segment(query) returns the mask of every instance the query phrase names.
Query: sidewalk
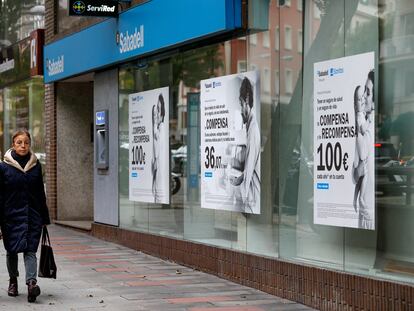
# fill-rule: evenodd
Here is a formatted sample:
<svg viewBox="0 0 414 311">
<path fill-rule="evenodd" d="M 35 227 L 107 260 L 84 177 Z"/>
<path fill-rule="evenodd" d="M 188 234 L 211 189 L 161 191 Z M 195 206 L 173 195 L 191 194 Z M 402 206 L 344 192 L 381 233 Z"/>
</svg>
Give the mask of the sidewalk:
<svg viewBox="0 0 414 311">
<path fill-rule="evenodd" d="M 160 311 L 167 310 L 176 311 L 180 310 L 197 311 L 239 311 L 288 310 L 301 311 L 313 309 L 210 275 L 185 267 L 121 246 L 94 238 L 88 235 L 51 224 L 49 230 L 58 267 L 58 276 L 56 280 L 38 278 L 42 293 L 34 304 L 27 303 L 27 291 L 24 282 L 24 268 L 22 258 L 19 254 L 19 296 L 15 298 L 7 296 L 8 277 L 5 262 L 5 250 L 0 247 L 0 310 L 71 310 L 109 310 L 124 311 L 141 310 Z"/>
</svg>

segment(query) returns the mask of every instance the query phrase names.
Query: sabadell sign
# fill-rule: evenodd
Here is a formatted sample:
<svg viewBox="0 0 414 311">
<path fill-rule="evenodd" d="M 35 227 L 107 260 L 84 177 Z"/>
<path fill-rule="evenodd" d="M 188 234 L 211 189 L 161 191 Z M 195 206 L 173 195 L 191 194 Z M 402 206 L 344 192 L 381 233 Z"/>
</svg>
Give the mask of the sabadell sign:
<svg viewBox="0 0 414 311">
<path fill-rule="evenodd" d="M 107 18 L 80 31 L 56 40 L 44 46 L 44 83 L 50 83 L 88 72 L 98 70 L 128 61 L 141 56 L 192 42 L 216 35 L 221 35 L 242 27 L 241 18 L 242 0 L 205 0 L 201 1 L 189 0 L 153 0 L 144 2 L 120 13 L 117 18 Z M 78 12 L 76 16 L 80 16 L 89 10 L 88 14 L 105 12 L 113 14 L 111 6 L 116 1 L 100 0 L 96 6 L 89 0 L 70 0 L 71 15 L 75 14 L 74 10 Z M 187 9 L 197 2 L 197 9 L 193 10 Z M 113 7 L 116 13 L 118 7 Z"/>
</svg>

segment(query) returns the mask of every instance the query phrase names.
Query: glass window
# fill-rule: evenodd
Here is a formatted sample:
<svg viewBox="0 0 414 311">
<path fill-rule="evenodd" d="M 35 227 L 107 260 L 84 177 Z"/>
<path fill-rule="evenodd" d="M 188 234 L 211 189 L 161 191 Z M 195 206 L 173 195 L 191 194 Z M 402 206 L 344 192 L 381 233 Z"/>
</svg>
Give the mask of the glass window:
<svg viewBox="0 0 414 311">
<path fill-rule="evenodd" d="M 0 48 L 8 46 L 29 36 L 32 31 L 39 28 L 44 28 L 45 2 L 44 0 L 2 0 L 0 3 Z"/>
<path fill-rule="evenodd" d="M 203 243 L 240 250 L 273 255 L 277 255 L 277 219 L 274 215 L 277 211 L 272 204 L 264 204 L 260 215 L 247 215 L 239 212 L 205 209 L 200 207 L 200 110 L 200 81 L 214 76 L 218 77 L 236 73 L 237 71 L 258 70 L 263 82 L 261 109 L 262 123 L 262 154 L 265 165 L 271 167 L 272 159 L 271 147 L 272 91 L 271 63 L 277 60 L 258 53 L 263 47 L 247 44 L 255 34 L 247 37 L 248 41 L 238 39 L 191 50 L 162 59 L 155 59 L 143 64 L 131 63 L 120 69 L 119 74 L 120 95 L 119 102 L 120 161 L 119 166 L 120 188 L 120 224 L 124 228 L 187 239 Z M 129 201 L 128 177 L 128 138 L 129 134 L 128 119 L 128 96 L 133 93 L 149 90 L 169 85 L 170 91 L 170 117 L 169 122 L 170 138 L 171 204 L 166 205 L 135 202 Z M 274 189 L 271 182 L 271 170 L 264 170 L 261 201 L 270 202 Z M 250 56 L 246 58 L 247 49 Z"/>
<path fill-rule="evenodd" d="M 33 151 L 43 166 L 46 165 L 45 136 L 44 108 L 44 88 L 43 79 L 37 77 L 28 81 L 27 86 L 29 90 L 29 120 L 28 129 L 31 134 L 32 138 L 32 143 L 31 147 Z"/>
<path fill-rule="evenodd" d="M 297 43 L 297 49 L 299 53 L 302 53 L 303 49 L 303 34 L 302 30 L 298 30 Z"/>
<path fill-rule="evenodd" d="M 248 71 L 247 70 L 247 62 L 245 60 L 241 60 L 237 62 L 237 72 L 241 72 L 240 73 Z"/>
<path fill-rule="evenodd" d="M 275 70 L 275 95 L 277 96 L 279 95 L 280 83 L 279 71 L 277 70 Z"/>
<path fill-rule="evenodd" d="M 257 34 L 253 34 L 248 37 L 249 39 L 249 43 L 252 45 L 257 45 Z"/>
<path fill-rule="evenodd" d="M 281 77 L 281 84 L 285 83 L 284 93 L 280 95 L 279 114 L 279 135 L 275 138 L 275 145 L 279 146 L 278 194 L 276 197 L 280 212 L 279 251 L 280 257 L 301 262 L 314 264 L 337 269 L 344 269 L 344 228 L 315 225 L 313 217 L 313 84 L 313 67 L 315 62 L 342 56 L 339 52 L 343 50 L 344 35 L 340 33 L 327 37 L 315 34 L 324 31 L 330 32 L 334 29 L 340 29 L 343 24 L 344 6 L 343 1 L 329 1 L 329 12 L 336 12 L 331 15 L 323 15 L 326 20 L 320 21 L 311 13 L 317 3 L 310 1 L 305 1 L 303 23 L 302 17 L 298 17 L 296 32 L 303 29 L 304 39 L 303 60 L 300 53 L 284 52 L 280 58 L 280 70 L 284 73 Z M 284 23 L 295 24 L 286 16 L 281 16 L 281 27 L 285 27 Z M 294 72 L 299 72 L 298 78 L 294 79 Z M 326 25 L 326 30 L 320 29 L 321 25 Z"/>
<path fill-rule="evenodd" d="M 164 59 L 151 61 L 142 66 L 129 65 L 121 69 L 119 75 L 121 88 L 120 93 L 120 155 L 125 150 L 125 156 L 120 157 L 120 213 L 121 225 L 135 230 L 146 231 L 169 236 L 190 238 L 202 242 L 229 247 L 238 241 L 233 239 L 237 234 L 237 223 L 230 212 L 201 209 L 199 199 L 199 172 L 200 168 L 199 141 L 199 112 L 200 80 L 208 78 L 213 74 L 219 76 L 225 74 L 225 68 L 232 68 L 224 63 L 229 58 L 224 55 L 227 50 L 224 43 L 193 50 Z M 170 118 L 169 122 L 170 138 L 171 203 L 167 205 L 132 202 L 128 198 L 128 94 L 159 88 L 169 85 L 170 91 Z M 235 64 L 242 64 L 246 62 L 245 58 L 235 60 Z M 188 175 L 198 177 L 190 183 Z M 245 50 L 245 41 L 239 41 Z"/>
<path fill-rule="evenodd" d="M 284 39 L 285 43 L 284 45 L 285 49 L 290 50 L 292 49 L 292 30 L 291 26 L 287 25 L 284 26 L 285 32 Z"/>
<path fill-rule="evenodd" d="M 275 32 L 275 50 L 279 50 L 280 42 L 280 36 L 279 27 L 276 27 Z"/>
<path fill-rule="evenodd" d="M 272 73 L 279 69 L 279 64 L 278 53 L 269 53 L 258 47 L 250 47 L 248 51 L 248 62 L 251 70 L 258 70 L 260 73 L 262 86 L 260 95 L 261 103 L 261 210 L 259 215 L 249 215 L 245 217 L 246 225 L 246 248 L 248 252 L 274 257 L 278 255 L 278 210 L 276 205 L 271 202 L 275 195 L 276 187 L 274 180 L 277 170 L 277 149 L 273 143 L 272 139 L 275 129 L 275 108 L 277 105 L 277 97 L 276 79 Z M 278 1 L 269 1 L 269 26 L 267 31 L 269 34 L 269 38 L 276 38 L 275 47 L 279 48 L 278 28 L 274 27 L 279 24 L 279 20 L 281 8 L 277 6 Z M 239 222 L 242 222 L 243 218 L 239 217 Z"/>
<path fill-rule="evenodd" d="M 413 28 L 413 19 L 414 5 L 412 1 L 398 0 L 400 1 L 386 1 L 382 3 L 375 1 L 357 7 L 353 18 L 357 19 L 366 8 L 379 9 L 378 13 L 360 21 L 359 31 L 351 31 L 344 42 L 356 52 L 373 50 L 377 53 L 379 69 L 374 81 L 374 88 L 378 85 L 373 95 L 373 100 L 377 109 L 375 155 L 376 177 L 376 200 L 377 226 L 374 232 L 346 230 L 345 261 L 346 270 L 377 276 L 412 282 L 414 281 L 414 274 L 412 269 L 414 262 L 414 251 L 410 241 L 414 238 L 414 232 L 412 222 L 414 218 L 414 209 L 411 195 L 414 149 L 413 125 L 414 121 L 414 86 L 412 82 L 414 46 L 412 42 Z M 380 50 L 376 49 L 379 43 Z"/>
<path fill-rule="evenodd" d="M 402 21 L 402 27 L 404 36 L 405 35 L 413 35 L 414 33 L 414 13 L 410 12 L 412 13 L 402 15 L 401 17 Z"/>
<path fill-rule="evenodd" d="M 237 249 L 245 250 L 245 235 L 241 234 L 245 229 L 245 224 L 237 214 L 232 212 L 220 210 L 213 210 L 201 208 L 200 201 L 200 185 L 201 181 L 199 177 L 200 169 L 200 152 L 199 148 L 200 142 L 199 138 L 200 132 L 199 116 L 200 112 L 199 108 L 200 104 L 200 80 L 208 78 L 212 76 L 219 76 L 236 72 L 226 72 L 225 69 L 234 68 L 234 66 L 228 66 L 227 61 L 230 61 L 235 64 L 245 61 L 245 57 L 237 57 L 231 60 L 227 57 L 226 53 L 238 54 L 237 45 L 241 50 L 246 48 L 245 42 L 239 40 L 238 43 L 234 42 L 230 42 L 231 50 L 224 50 L 225 44 L 214 45 L 199 49 L 189 51 L 183 54 L 181 59 L 183 63 L 189 65 L 182 77 L 182 83 L 185 87 L 183 95 L 187 97 L 187 105 L 189 120 L 192 120 L 191 125 L 191 131 L 187 131 L 187 154 L 189 157 L 186 162 L 195 164 L 187 167 L 187 179 L 192 175 L 193 180 L 197 175 L 196 183 L 191 185 L 187 181 L 187 193 L 185 197 L 184 220 L 184 234 L 185 238 L 208 244 Z M 207 59 L 208 61 L 207 67 L 199 66 Z"/>
<path fill-rule="evenodd" d="M 346 271 L 408 282 L 414 282 L 414 252 L 410 242 L 414 237 L 412 222 L 414 212 L 411 194 L 412 167 L 414 151 L 413 125 L 414 117 L 413 84 L 410 78 L 414 71 L 411 59 L 414 51 L 411 38 L 412 34 L 410 12 L 414 12 L 414 3 L 405 0 L 380 2 L 374 1 L 331 1 L 328 6 L 323 6 L 320 2 L 306 1 L 304 9 L 303 47 L 304 63 L 299 68 L 299 78 L 293 82 L 291 96 L 280 96 L 279 123 L 278 128 L 284 128 L 275 144 L 284 147 L 279 149 L 279 187 L 276 195 L 280 210 L 279 253 L 281 257 Z M 375 191 L 376 221 L 376 230 L 367 230 L 315 225 L 313 219 L 313 126 L 312 122 L 313 78 L 313 67 L 315 62 L 363 53 L 374 51 L 376 56 L 373 99 L 376 111 L 375 151 L 376 181 Z M 285 90 L 288 91 L 289 71 L 298 72 L 291 67 L 292 60 L 283 53 L 280 58 L 280 65 L 285 74 Z M 330 38 L 317 34 L 329 33 L 337 28 L 337 35 Z"/>
<path fill-rule="evenodd" d="M 129 110 L 128 95 L 134 93 L 158 88 L 170 85 L 173 77 L 173 64 L 168 58 L 137 66 L 127 66 L 120 70 L 120 96 L 119 100 L 120 110 L 120 140 L 120 163 L 119 167 L 120 189 L 120 221 L 122 225 L 129 228 L 152 232 L 158 234 L 173 234 L 178 236 L 182 236 L 182 207 L 179 209 L 174 207 L 174 197 L 171 198 L 173 204 L 169 205 L 142 203 L 129 201 L 129 191 L 128 187 L 129 179 L 129 129 L 128 124 Z M 170 118 L 173 118 L 175 127 L 182 125 L 182 120 L 178 121 L 182 115 L 177 106 L 177 102 L 170 102 Z M 174 146 L 182 146 L 182 135 L 173 132 L 173 141 L 177 140 Z M 171 94 L 177 94 L 177 85 L 170 90 Z M 182 164 L 186 162 L 179 162 Z"/>
<path fill-rule="evenodd" d="M 293 74 L 291 69 L 285 69 L 285 92 L 291 94 L 293 89 Z"/>
<path fill-rule="evenodd" d="M 12 144 L 11 138 L 15 130 L 19 128 L 27 128 L 32 136 L 32 148 L 41 163 L 45 165 L 46 158 L 45 153 L 44 128 L 44 86 L 42 78 L 36 78 L 26 81 L 4 88 L 0 99 L 2 120 L 0 121 L 5 125 L 0 127 L 3 132 L 0 136 L 3 141 L 2 146 L 2 155 L 9 149 Z"/>
<path fill-rule="evenodd" d="M 413 75 L 414 75 L 414 71 L 408 69 L 406 73 L 405 74 L 405 79 L 404 92 L 405 96 L 409 96 L 414 94 L 414 79 L 412 79 Z"/>
<path fill-rule="evenodd" d="M 263 47 L 269 48 L 270 46 L 269 32 L 263 32 L 262 35 Z"/>
<path fill-rule="evenodd" d="M 21 40 L 6 48 L 0 49 L 0 85 L 1 87 L 12 84 L 18 81 L 22 81 L 30 78 L 30 59 L 31 39 L 32 38 L 28 37 L 22 40 Z"/>
<path fill-rule="evenodd" d="M 303 0 L 296 0 L 297 2 L 297 9 L 298 11 L 302 11 L 303 9 Z"/>
<path fill-rule="evenodd" d="M 262 82 L 262 86 L 263 92 L 268 93 L 270 93 L 271 86 L 270 75 L 270 70 L 269 68 L 265 68 L 263 69 Z"/>
<path fill-rule="evenodd" d="M 278 51 L 279 51 L 280 42 L 280 38 L 279 27 L 276 27 L 275 32 L 275 50 Z"/>
<path fill-rule="evenodd" d="M 294 7 L 295 17 L 290 16 L 289 10 L 280 11 L 277 1 L 269 1 L 269 30 L 228 41 L 187 51 L 142 63 L 136 61 L 122 68 L 119 73 L 120 145 L 120 214 L 122 227 L 181 238 L 203 243 L 335 269 L 413 283 L 414 251 L 412 247 L 414 210 L 412 194 L 412 176 L 414 172 L 414 85 L 411 78 L 414 72 L 411 13 L 414 12 L 414 3 L 408 0 L 382 1 L 373 0 L 362 2 L 358 0 L 322 1 L 306 0 L 300 15 Z M 376 57 L 373 97 L 376 113 L 375 149 L 376 183 L 376 230 L 372 231 L 339 227 L 316 225 L 313 218 L 313 173 L 314 161 L 313 99 L 314 63 L 374 50 Z M 261 76 L 261 215 L 246 215 L 241 213 L 204 209 L 200 205 L 200 80 L 256 69 Z M 171 205 L 137 203 L 128 201 L 128 94 L 153 89 L 162 86 L 170 86 L 170 137 Z M 270 53 L 257 44 L 257 34 L 262 37 L 265 46 L 265 33 L 271 38 L 275 38 L 275 52 Z M 279 29 L 282 29 L 283 49 L 279 51 Z M 293 41 L 292 34 L 297 34 L 297 45 Z M 8 112 L 4 101 L 4 114 Z"/>
</svg>

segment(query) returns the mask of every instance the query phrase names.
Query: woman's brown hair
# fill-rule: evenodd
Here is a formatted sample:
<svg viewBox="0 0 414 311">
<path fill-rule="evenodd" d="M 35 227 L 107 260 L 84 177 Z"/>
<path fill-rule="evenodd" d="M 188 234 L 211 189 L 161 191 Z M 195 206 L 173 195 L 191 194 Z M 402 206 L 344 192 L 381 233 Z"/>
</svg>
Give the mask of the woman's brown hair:
<svg viewBox="0 0 414 311">
<path fill-rule="evenodd" d="M 31 142 L 31 136 L 28 130 L 23 128 L 24 129 L 20 129 L 14 132 L 12 136 L 12 142 L 14 145 L 14 142 L 17 136 L 22 135 L 26 135 L 28 137 L 30 142 Z"/>
</svg>

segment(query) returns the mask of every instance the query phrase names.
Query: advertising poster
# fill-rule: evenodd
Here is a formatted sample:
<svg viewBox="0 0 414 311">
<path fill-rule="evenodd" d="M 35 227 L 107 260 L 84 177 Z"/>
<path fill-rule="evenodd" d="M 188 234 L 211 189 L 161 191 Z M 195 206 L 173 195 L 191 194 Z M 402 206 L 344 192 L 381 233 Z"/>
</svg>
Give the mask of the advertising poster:
<svg viewBox="0 0 414 311">
<path fill-rule="evenodd" d="M 129 95 L 129 200 L 133 201 L 155 203 L 169 204 L 170 193 L 169 188 L 170 183 L 169 156 L 169 87 L 157 89 L 133 94 Z"/>
<path fill-rule="evenodd" d="M 314 222 L 317 224 L 375 230 L 375 130 L 375 106 L 374 52 L 361 54 L 322 62 L 314 63 Z"/>
<path fill-rule="evenodd" d="M 247 213 L 260 214 L 260 192 L 261 188 L 260 161 L 260 152 L 261 148 L 260 139 L 260 84 L 258 71 L 252 71 L 244 73 L 220 77 L 201 81 L 200 115 L 201 139 L 200 161 L 201 167 L 201 207 Z"/>
</svg>

